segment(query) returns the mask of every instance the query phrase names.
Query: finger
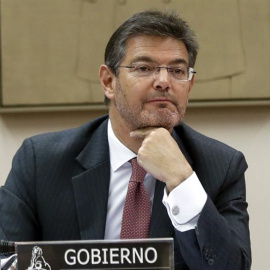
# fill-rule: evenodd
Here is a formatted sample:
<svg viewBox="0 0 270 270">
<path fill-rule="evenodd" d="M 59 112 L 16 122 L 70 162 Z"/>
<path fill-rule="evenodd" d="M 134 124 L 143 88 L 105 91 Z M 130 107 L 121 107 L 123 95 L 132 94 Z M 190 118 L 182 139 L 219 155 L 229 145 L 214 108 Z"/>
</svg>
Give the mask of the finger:
<svg viewBox="0 0 270 270">
<path fill-rule="evenodd" d="M 147 127 L 145 128 L 144 128 L 132 131 L 131 133 L 130 131 L 130 136 L 134 138 L 143 139 L 152 132 L 152 131 L 158 129 L 154 127 Z"/>
</svg>

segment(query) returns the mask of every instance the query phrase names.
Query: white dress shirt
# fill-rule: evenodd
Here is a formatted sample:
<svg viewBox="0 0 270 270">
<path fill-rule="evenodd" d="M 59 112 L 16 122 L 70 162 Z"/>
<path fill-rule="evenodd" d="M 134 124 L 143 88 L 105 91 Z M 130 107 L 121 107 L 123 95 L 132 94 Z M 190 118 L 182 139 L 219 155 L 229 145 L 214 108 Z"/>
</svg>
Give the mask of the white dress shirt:
<svg viewBox="0 0 270 270">
<path fill-rule="evenodd" d="M 122 217 L 128 186 L 132 171 L 129 160 L 137 156 L 136 154 L 130 150 L 118 140 L 113 131 L 110 120 L 108 122 L 108 137 L 110 156 L 110 162 L 111 166 L 110 171 L 111 174 L 110 179 L 108 205 L 105 232 L 105 239 L 120 239 Z M 206 201 L 207 197 L 206 193 L 197 177 L 195 172 L 180 185 L 167 195 L 166 187 L 164 191 L 163 203 L 167 209 L 168 214 L 175 228 L 180 231 L 184 231 L 195 228 L 200 213 Z M 144 184 L 149 194 L 151 204 L 153 204 L 155 185 L 156 179 L 151 175 L 148 172 L 145 177 Z"/>
</svg>

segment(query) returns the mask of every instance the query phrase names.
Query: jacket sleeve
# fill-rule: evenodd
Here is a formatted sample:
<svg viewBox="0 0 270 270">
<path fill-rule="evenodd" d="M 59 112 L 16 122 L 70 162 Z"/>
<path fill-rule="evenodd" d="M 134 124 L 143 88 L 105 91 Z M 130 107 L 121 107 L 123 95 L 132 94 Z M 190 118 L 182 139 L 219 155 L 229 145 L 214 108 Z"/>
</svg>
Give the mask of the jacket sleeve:
<svg viewBox="0 0 270 270">
<path fill-rule="evenodd" d="M 12 168 L 5 184 L 0 190 L 0 211 L 1 215 L 0 222 L 0 239 L 4 239 L 12 241 L 36 240 L 40 231 L 37 219 L 36 211 L 35 187 L 35 158 L 31 140 L 27 139 L 22 146 L 17 152 L 13 159 Z"/>
<path fill-rule="evenodd" d="M 249 219 L 247 208 L 244 173 L 247 167 L 244 157 L 240 152 L 236 152 L 233 156 L 226 174 L 226 178 L 223 183 L 214 201 L 208 196 L 206 203 L 201 213 L 195 230 L 191 230 L 184 232 L 175 231 L 176 236 L 184 259 L 190 270 L 206 270 L 210 269 L 221 270 L 226 270 L 230 269 L 237 270 L 248 270 L 251 266 L 251 256 L 250 239 L 248 223 Z"/>
</svg>

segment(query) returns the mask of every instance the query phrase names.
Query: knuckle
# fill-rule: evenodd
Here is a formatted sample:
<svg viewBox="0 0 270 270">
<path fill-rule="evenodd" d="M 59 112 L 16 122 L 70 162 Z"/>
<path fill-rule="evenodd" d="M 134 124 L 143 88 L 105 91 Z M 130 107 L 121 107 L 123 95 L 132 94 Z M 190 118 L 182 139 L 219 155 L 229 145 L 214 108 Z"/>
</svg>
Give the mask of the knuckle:
<svg viewBox="0 0 270 270">
<path fill-rule="evenodd" d="M 137 161 L 139 162 L 143 162 L 143 161 L 147 156 L 147 148 L 143 145 L 142 145 L 138 152 L 137 157 Z"/>
</svg>

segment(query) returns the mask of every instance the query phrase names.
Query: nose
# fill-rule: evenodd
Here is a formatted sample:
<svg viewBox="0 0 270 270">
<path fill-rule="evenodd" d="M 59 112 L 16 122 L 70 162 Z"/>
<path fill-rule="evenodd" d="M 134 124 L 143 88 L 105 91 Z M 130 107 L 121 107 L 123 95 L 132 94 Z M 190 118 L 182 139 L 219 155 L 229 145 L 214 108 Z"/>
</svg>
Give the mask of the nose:
<svg viewBox="0 0 270 270">
<path fill-rule="evenodd" d="M 154 87 L 155 90 L 160 91 L 168 91 L 170 88 L 171 87 L 169 79 L 169 75 L 166 69 L 167 68 L 162 68 L 158 70 L 155 76 Z"/>
</svg>

